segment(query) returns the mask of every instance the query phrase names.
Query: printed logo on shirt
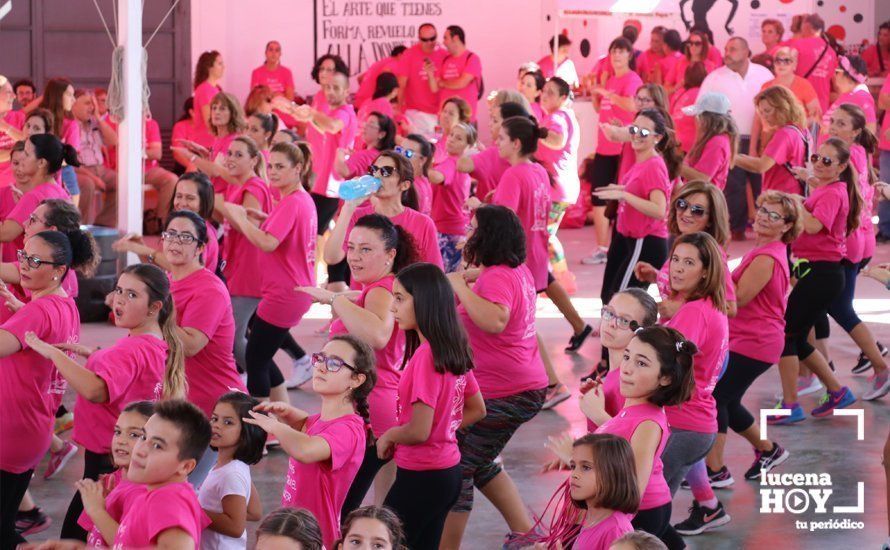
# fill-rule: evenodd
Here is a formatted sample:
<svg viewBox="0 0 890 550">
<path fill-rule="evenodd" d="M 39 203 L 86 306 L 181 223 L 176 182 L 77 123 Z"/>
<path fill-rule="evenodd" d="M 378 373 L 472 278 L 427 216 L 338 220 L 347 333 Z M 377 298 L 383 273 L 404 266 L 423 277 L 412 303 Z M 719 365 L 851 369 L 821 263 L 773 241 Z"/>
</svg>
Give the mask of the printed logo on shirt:
<svg viewBox="0 0 890 550">
<path fill-rule="evenodd" d="M 456 441 L 456 433 L 459 428 L 462 421 L 462 413 L 464 401 L 464 394 L 467 383 L 465 374 L 456 378 L 452 403 L 453 405 L 451 416 L 452 419 L 450 423 L 447 438 L 448 441 Z"/>
</svg>

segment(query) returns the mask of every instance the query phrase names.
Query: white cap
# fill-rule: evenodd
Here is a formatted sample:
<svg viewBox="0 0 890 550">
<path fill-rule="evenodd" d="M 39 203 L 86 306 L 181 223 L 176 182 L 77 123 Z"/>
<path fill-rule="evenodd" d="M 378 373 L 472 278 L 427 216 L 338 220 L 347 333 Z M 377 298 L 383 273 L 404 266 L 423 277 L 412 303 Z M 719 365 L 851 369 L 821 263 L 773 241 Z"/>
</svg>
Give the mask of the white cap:
<svg viewBox="0 0 890 550">
<path fill-rule="evenodd" d="M 683 113 L 690 116 L 694 116 L 702 113 L 707 112 L 723 115 L 728 115 L 731 109 L 730 100 L 725 94 L 717 92 L 707 92 L 698 96 L 694 105 L 685 107 L 682 110 Z"/>
</svg>

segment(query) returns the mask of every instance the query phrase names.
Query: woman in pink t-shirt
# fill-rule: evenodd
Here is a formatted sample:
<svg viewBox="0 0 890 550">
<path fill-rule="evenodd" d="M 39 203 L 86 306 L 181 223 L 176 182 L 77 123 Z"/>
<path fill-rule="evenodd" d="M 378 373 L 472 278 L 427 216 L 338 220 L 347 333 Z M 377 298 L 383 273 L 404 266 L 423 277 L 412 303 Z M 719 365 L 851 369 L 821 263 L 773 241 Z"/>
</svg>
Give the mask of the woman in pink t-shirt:
<svg viewBox="0 0 890 550">
<path fill-rule="evenodd" d="M 459 267 L 461 260 L 461 253 L 457 246 L 458 242 L 463 238 L 469 218 L 466 202 L 470 195 L 470 178 L 468 174 L 462 173 L 458 170 L 457 161 L 467 150 L 475 144 L 477 135 L 475 130 L 471 125 L 461 122 L 454 125 L 448 136 L 442 157 L 434 161 L 434 166 L 430 171 L 430 181 L 433 185 L 432 218 L 436 225 L 440 250 L 446 272 L 454 271 Z"/>
<path fill-rule="evenodd" d="M 371 100 L 360 104 L 357 114 L 358 123 L 361 127 L 371 114 L 376 112 L 395 121 L 397 118 L 396 113 L 393 107 L 393 102 L 397 99 L 399 91 L 398 80 L 395 74 L 391 72 L 380 73 L 376 78 L 373 96 Z M 362 148 L 366 142 L 362 139 L 357 138 L 356 148 Z M 360 103 L 356 101 L 357 106 Z"/>
<path fill-rule="evenodd" d="M 764 144 L 763 152 L 759 157 L 746 154 L 738 154 L 735 158 L 735 165 L 748 171 L 763 175 L 763 190 L 776 190 L 791 194 L 802 194 L 802 184 L 795 175 L 795 169 L 805 165 L 809 139 L 806 129 L 806 116 L 802 107 L 790 90 L 782 86 L 773 86 L 760 92 L 754 99 L 761 120 L 770 127 L 775 129 L 768 143 Z"/>
<path fill-rule="evenodd" d="M 225 66 L 221 55 L 217 50 L 202 52 L 196 64 L 193 95 L 194 99 L 193 110 L 193 123 L 195 130 L 193 138 L 195 142 L 206 148 L 211 147 L 214 139 L 211 115 L 211 101 L 221 90 L 219 84 L 224 76 Z"/>
<path fill-rule="evenodd" d="M 246 241 L 244 245 L 251 245 L 259 250 L 256 264 L 250 265 L 246 269 L 262 268 L 260 298 L 247 343 L 245 359 L 248 376 L 247 385 L 251 395 L 259 399 L 288 402 L 287 390 L 283 376 L 273 360 L 273 356 L 284 343 L 291 328 L 296 327 L 312 303 L 308 295 L 294 291 L 298 287 L 315 287 L 315 251 L 317 228 L 314 204 L 304 185 L 310 171 L 311 157 L 304 155 L 304 150 L 293 144 L 279 143 L 272 148 L 269 166 L 269 183 L 280 192 L 281 200 L 268 214 L 262 214 L 263 222 L 259 227 L 252 220 L 258 217 L 255 211 L 248 213 L 247 204 L 226 202 L 223 211 L 226 218 Z"/>
<path fill-rule="evenodd" d="M 712 392 L 725 362 L 728 342 L 727 304 L 725 291 L 727 274 L 723 259 L 723 252 L 716 240 L 707 233 L 699 232 L 678 237 L 675 241 L 670 256 L 670 276 L 671 298 L 682 304 L 665 325 L 676 329 L 695 344 L 698 349 L 693 362 L 695 388 L 689 402 L 680 407 L 667 407 L 666 412 L 671 428 L 671 435 L 664 453 L 665 478 L 673 496 L 684 478 L 688 481 L 695 500 L 690 517 L 676 526 L 677 532 L 687 535 L 716 527 L 730 521 L 709 484 L 703 459 L 707 455 L 715 440 L 717 430 L 716 407 Z"/>
<path fill-rule="evenodd" d="M 802 214 L 803 230 L 791 246 L 791 253 L 797 260 L 792 269 L 797 282 L 790 293 L 785 318 L 785 344 L 779 364 L 783 385 L 782 408 L 792 409 L 791 416 L 768 417 L 769 422 L 783 424 L 802 421 L 807 417 L 797 401 L 797 380 L 801 361 L 817 376 L 828 391 L 828 399 L 811 411 L 814 417 L 830 416 L 834 409 L 848 407 L 857 400 L 850 389 L 842 385 L 830 368 L 826 360 L 807 340 L 810 331 L 818 320 L 842 292 L 845 285 L 845 276 L 842 262 L 846 237 L 858 228 L 862 204 L 855 172 L 850 162 L 850 149 L 842 140 L 829 137 L 810 158 L 814 173 L 806 179 L 810 192 L 803 204 Z M 807 176 L 802 169 L 800 176 Z"/>
<path fill-rule="evenodd" d="M 281 447 L 289 456 L 289 466 L 281 502 L 282 506 L 307 509 L 316 518 L 321 528 L 325 547 L 334 548 L 333 543 L 340 537 L 340 512 L 347 493 L 360 467 L 366 443 L 365 424 L 368 419 L 368 397 L 377 380 L 373 352 L 367 344 L 352 335 L 342 334 L 332 337 L 319 353 L 313 354 L 313 390 L 321 397 L 320 414 L 312 414 L 295 408 L 286 403 L 273 401 L 262 402 L 245 422 L 258 425 L 281 442 Z"/>
<path fill-rule="evenodd" d="M 128 267 L 122 272 L 112 293 L 111 306 L 116 326 L 127 329 L 129 334 L 104 350 L 78 344 L 54 345 L 35 335 L 28 335 L 26 341 L 32 349 L 51 361 L 77 394 L 77 417 L 74 424 L 73 439 L 85 448 L 84 479 L 98 479 L 98 474 L 112 472 L 111 442 L 116 420 L 126 405 L 134 401 L 186 398 L 186 378 L 182 346 L 177 334 L 176 320 L 169 279 L 162 270 L 149 264 L 136 264 Z M 87 533 L 76 523 L 84 507 L 80 495 L 76 493 L 69 506 L 61 537 L 85 540 Z M 83 367 L 67 353 L 87 358 Z"/>
<path fill-rule="evenodd" d="M 726 186 L 729 169 L 733 164 L 738 145 L 739 136 L 735 123 L 729 112 L 729 100 L 721 94 L 709 93 L 702 96 L 706 101 L 699 101 L 688 110 L 694 113 L 695 127 L 695 138 L 681 169 L 680 174 L 685 181 L 698 180 L 710 181 L 722 191 Z"/>
<path fill-rule="evenodd" d="M 47 82 L 38 107 L 47 110 L 52 114 L 53 126 L 50 132 L 56 136 L 65 144 L 70 146 L 79 151 L 81 146 L 80 131 L 79 126 L 72 116 L 72 111 L 75 101 L 74 88 L 70 81 L 65 78 L 53 78 Z M 75 205 L 78 204 L 80 193 L 75 168 L 79 166 L 79 162 L 70 163 L 67 158 L 61 169 L 61 180 L 70 194 Z"/>
<path fill-rule="evenodd" d="M 732 273 L 738 300 L 738 313 L 729 321 L 729 357 L 725 373 L 718 382 L 713 393 L 716 402 L 718 427 L 717 439 L 707 458 L 708 474 L 712 486 L 721 488 L 730 486 L 734 481 L 724 462 L 724 451 L 728 427 L 744 437 L 754 449 L 755 461 L 745 473 L 745 480 L 759 480 L 762 470 L 769 471 L 786 460 L 790 454 L 774 441 L 761 439 L 756 420 L 742 403 L 742 399 L 752 383 L 779 360 L 784 343 L 784 317 L 790 284 L 787 247 L 801 232 L 800 207 L 790 195 L 771 190 L 760 195 L 754 224 L 755 244 Z"/>
<path fill-rule="evenodd" d="M 15 531 L 16 511 L 29 485 L 34 469 L 50 446 L 54 414 L 59 404 L 59 394 L 64 392 L 64 383 L 51 362 L 30 347 L 26 341 L 26 334 L 55 343 L 76 343 L 79 337 L 80 325 L 78 312 L 74 302 L 60 286 L 67 272 L 94 263 L 95 244 L 90 235 L 79 230 L 65 234 L 53 231 L 41 232 L 26 242 L 20 256 L 22 286 L 32 293 L 32 300 L 20 308 L 7 320 L 0 325 L 0 407 L 4 428 L 0 433 L 0 476 L 6 501 L 0 515 L 0 532 L 14 542 L 25 542 Z M 8 298 L 8 292 L 3 290 L 4 297 Z"/>
<path fill-rule="evenodd" d="M 360 149 L 357 142 L 355 150 L 338 149 L 334 163 L 334 169 L 341 178 L 346 179 L 357 178 L 367 174 L 369 167 L 382 151 L 395 149 L 396 126 L 392 119 L 388 116 L 376 111 L 367 116 L 361 128 L 361 132 L 357 138 L 361 137 L 362 145 Z"/>
<path fill-rule="evenodd" d="M 509 102 L 490 107 L 490 121 L 489 130 L 494 143 L 481 151 L 461 157 L 457 163 L 457 167 L 460 172 L 470 174 L 476 182 L 474 197 L 482 202 L 491 202 L 491 198 L 501 178 L 510 165 L 498 152 L 497 141 L 503 121 L 508 118 L 518 116 L 528 118 L 530 113 L 521 105 Z"/>
<path fill-rule="evenodd" d="M 411 162 L 414 174 L 414 186 L 418 201 L 417 211 L 427 216 L 431 216 L 433 191 L 429 179 L 429 171 L 432 164 L 432 159 L 434 151 L 433 145 L 420 134 L 409 134 L 402 142 L 403 153 Z"/>
<path fill-rule="evenodd" d="M 700 30 L 692 30 L 684 46 L 683 54 L 671 68 L 669 73 L 664 75 L 662 84 L 670 95 L 683 85 L 684 77 L 689 66 L 699 62 L 703 64 L 706 73 L 710 73 L 720 65 L 720 53 L 710 41 L 707 32 Z M 717 60 L 711 58 L 715 51 Z"/>
<path fill-rule="evenodd" d="M 243 133 L 255 141 L 262 151 L 266 161 L 268 164 L 270 150 L 273 144 L 272 140 L 279 128 L 279 120 L 277 115 L 255 112 L 246 116 L 246 127 Z"/>
<path fill-rule="evenodd" d="M 674 125 L 677 138 L 683 151 L 689 153 L 693 148 L 696 142 L 698 125 L 696 116 L 687 114 L 685 110 L 696 104 L 698 99 L 701 85 L 707 75 L 707 71 L 702 63 L 698 62 L 688 66 L 682 78 L 681 86 L 670 95 L 670 112 Z"/>
<path fill-rule="evenodd" d="M 543 118 L 543 111 L 540 102 L 543 88 L 546 82 L 546 76 L 539 70 L 527 70 L 526 64 L 519 68 L 519 77 L 517 85 L 517 89 L 527 100 L 531 109 L 531 113 L 540 124 Z"/>
<path fill-rule="evenodd" d="M 822 117 L 821 128 L 821 136 L 830 135 L 829 129 L 831 124 L 831 117 L 840 105 L 847 104 L 854 104 L 861 108 L 866 118 L 866 128 L 873 134 L 877 132 L 877 111 L 875 101 L 866 83 L 867 79 L 867 71 L 864 60 L 857 56 L 850 57 L 844 56 L 839 59 L 840 63 L 834 74 L 833 82 L 837 97 Z"/>
<path fill-rule="evenodd" d="M 11 163 L 11 151 L 14 144 L 25 137 L 23 129 L 26 119 L 25 113 L 20 110 L 13 110 L 14 102 L 16 96 L 11 83 L 6 76 L 0 75 L 0 186 L 7 186 L 12 182 Z"/>
<path fill-rule="evenodd" d="M 398 391 L 398 426 L 388 429 L 377 441 L 378 456 L 383 460 L 394 455 L 397 468 L 396 480 L 383 503 L 398 513 L 405 527 L 406 545 L 410 548 L 438 548 L 446 517 L 459 496 L 462 481 L 461 458 L 456 432 L 473 424 L 485 416 L 485 405 L 473 372 L 472 355 L 467 338 L 458 318 L 452 287 L 439 267 L 426 263 L 416 263 L 402 270 L 393 285 L 393 312 L 397 323 L 406 334 L 404 365 Z"/>
</svg>

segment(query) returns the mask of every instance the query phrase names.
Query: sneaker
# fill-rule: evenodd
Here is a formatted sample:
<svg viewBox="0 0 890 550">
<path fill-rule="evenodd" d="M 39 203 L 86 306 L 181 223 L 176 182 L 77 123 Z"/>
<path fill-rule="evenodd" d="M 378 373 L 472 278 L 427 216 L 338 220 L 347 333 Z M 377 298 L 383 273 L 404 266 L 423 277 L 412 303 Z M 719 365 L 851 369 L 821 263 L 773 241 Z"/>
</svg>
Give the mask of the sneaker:
<svg viewBox="0 0 890 550">
<path fill-rule="evenodd" d="M 790 408 L 793 413 L 789 416 L 780 416 L 776 415 L 767 417 L 767 423 L 770 425 L 786 425 L 800 422 L 806 419 L 806 415 L 800 405 L 796 403 L 790 406 L 781 401 L 775 408 Z"/>
<path fill-rule="evenodd" d="M 765 453 L 755 449 L 755 460 L 750 468 L 745 472 L 744 476 L 746 480 L 759 480 L 763 472 L 767 472 L 786 461 L 790 456 L 790 452 L 783 448 L 777 443 L 773 442 L 773 450 Z"/>
<path fill-rule="evenodd" d="M 293 361 L 293 369 L 291 377 L 286 381 L 286 389 L 294 389 L 299 387 L 311 380 L 313 372 L 312 371 L 313 369 L 310 356 L 307 354 L 300 358 Z"/>
<path fill-rule="evenodd" d="M 538 542 L 544 538 L 544 534 L 541 530 L 537 524 L 530 533 L 509 532 L 505 535 L 501 550 L 519 550 L 533 547 Z"/>
<path fill-rule="evenodd" d="M 596 265 L 605 264 L 607 261 L 607 253 L 604 249 L 600 249 L 596 251 L 596 252 L 589 256 L 582 258 L 580 262 L 584 265 Z"/>
<path fill-rule="evenodd" d="M 718 502 L 717 507 L 712 510 L 694 501 L 692 505 L 689 509 L 690 515 L 688 519 L 675 525 L 674 528 L 680 535 L 688 536 L 701 534 L 706 531 L 726 524 L 731 521 L 730 515 L 726 513 L 722 503 Z"/>
<path fill-rule="evenodd" d="M 50 458 L 46 469 L 43 476 L 45 480 L 52 479 L 62 470 L 69 460 L 77 454 L 78 448 L 77 446 L 68 441 L 65 441 L 62 449 L 57 452 L 50 452 Z"/>
<path fill-rule="evenodd" d="M 880 398 L 890 392 L 890 371 L 885 370 L 882 373 L 874 375 L 871 379 L 872 385 L 872 389 L 863 395 L 864 400 L 869 401 Z"/>
<path fill-rule="evenodd" d="M 860 374 L 865 372 L 872 368 L 872 362 L 866 357 L 864 353 L 860 353 L 858 357 L 856 365 L 852 369 L 852 374 Z M 888 355 L 888 348 L 879 342 L 876 343 L 882 357 Z"/>
<path fill-rule="evenodd" d="M 710 487 L 715 489 L 726 488 L 734 484 L 734 479 L 725 464 L 721 469 L 715 472 L 706 466 Z M 681 483 L 681 489 L 690 490 L 691 488 L 688 482 L 684 479 Z"/>
<path fill-rule="evenodd" d="M 832 392 L 827 392 L 824 397 L 820 400 L 820 405 L 811 411 L 812 416 L 817 417 L 822 417 L 829 416 L 832 410 L 840 408 L 845 408 L 855 403 L 857 399 L 853 393 L 848 387 L 843 386 L 838 395 L 833 395 Z"/>
<path fill-rule="evenodd" d="M 808 395 L 820 392 L 824 390 L 824 387 L 816 375 L 811 374 L 811 375 L 799 377 L 798 380 L 797 392 L 799 397 Z M 775 399 L 782 399 L 784 395 L 781 390 L 775 394 Z"/>
<path fill-rule="evenodd" d="M 54 427 L 54 431 L 55 435 L 58 435 L 73 428 L 73 424 L 74 418 L 73 412 L 70 411 L 59 417 L 55 418 Z"/>
<path fill-rule="evenodd" d="M 593 327 L 587 323 L 580 333 L 571 335 L 568 345 L 563 350 L 567 352 L 575 352 L 579 350 L 585 341 L 593 332 Z"/>
<path fill-rule="evenodd" d="M 43 531 L 49 528 L 52 523 L 52 519 L 47 514 L 43 513 L 38 506 L 33 509 L 25 512 L 20 511 L 16 513 L 15 528 L 17 533 L 22 536 L 32 535 Z"/>
<path fill-rule="evenodd" d="M 543 405 L 542 410 L 548 410 L 568 399 L 571 395 L 565 385 L 561 383 L 552 386 L 548 386 L 544 404 Z"/>
</svg>

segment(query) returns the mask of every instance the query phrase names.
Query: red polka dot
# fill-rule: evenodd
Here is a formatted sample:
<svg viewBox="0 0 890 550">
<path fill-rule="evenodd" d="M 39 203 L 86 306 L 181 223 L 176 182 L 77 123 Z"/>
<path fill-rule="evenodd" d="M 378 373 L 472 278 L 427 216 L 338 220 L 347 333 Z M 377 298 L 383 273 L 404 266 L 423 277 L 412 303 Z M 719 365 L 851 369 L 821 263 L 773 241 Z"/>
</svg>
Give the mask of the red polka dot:
<svg viewBox="0 0 890 550">
<path fill-rule="evenodd" d="M 846 12 L 847 9 L 845 5 L 841 5 L 839 8 L 839 11 L 842 13 Z"/>
<path fill-rule="evenodd" d="M 567 28 L 563 28 L 561 32 L 562 35 L 567 36 L 569 35 L 568 30 Z"/>
<path fill-rule="evenodd" d="M 792 3 L 795 0 L 780 0 L 781 3 L 788 4 Z"/>
<path fill-rule="evenodd" d="M 840 25 L 833 25 L 827 29 L 827 33 L 834 37 L 837 41 L 843 41 L 846 36 L 846 31 L 844 27 Z"/>
<path fill-rule="evenodd" d="M 586 19 L 582 21 L 582 25 L 583 27 L 587 27 L 588 23 L 588 22 Z"/>
</svg>

